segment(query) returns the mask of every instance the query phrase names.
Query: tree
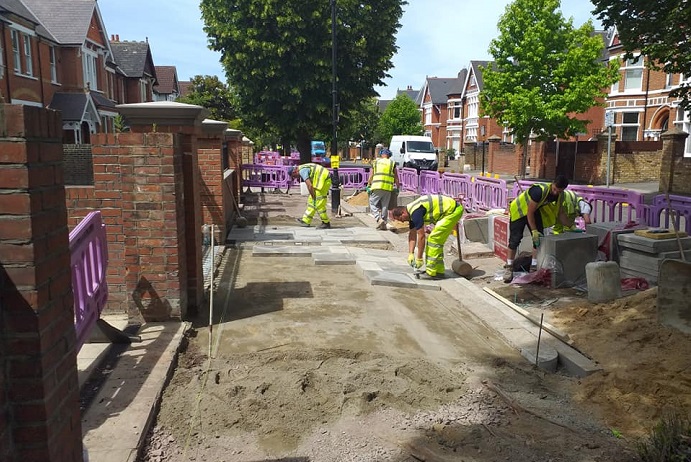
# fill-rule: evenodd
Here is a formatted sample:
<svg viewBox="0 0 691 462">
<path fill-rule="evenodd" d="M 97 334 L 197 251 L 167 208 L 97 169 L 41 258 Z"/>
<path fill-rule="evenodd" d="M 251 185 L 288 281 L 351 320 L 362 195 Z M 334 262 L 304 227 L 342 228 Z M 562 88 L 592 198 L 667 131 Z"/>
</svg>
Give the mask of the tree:
<svg viewBox="0 0 691 462">
<path fill-rule="evenodd" d="M 691 75 L 691 49 L 687 46 L 691 41 L 691 32 L 688 27 L 691 22 L 691 7 L 686 0 L 663 0 L 659 1 L 641 0 L 591 0 L 596 8 L 593 12 L 605 27 L 617 27 L 619 39 L 627 54 L 626 59 L 634 58 L 638 51 L 649 58 L 648 65 L 669 74 L 680 73 L 687 77 Z M 691 108 L 691 83 L 685 82 L 671 92 L 672 96 L 681 97 L 680 105 L 686 109 Z"/>
<path fill-rule="evenodd" d="M 423 135 L 423 128 L 419 108 L 411 98 L 405 94 L 399 94 L 395 99 L 390 102 L 381 116 L 377 129 L 377 136 L 384 144 L 388 144 L 393 135 Z"/>
<path fill-rule="evenodd" d="M 361 101 L 357 108 L 350 111 L 341 118 L 340 123 L 340 131 L 341 137 L 345 140 L 349 140 L 360 141 L 365 140 L 374 145 L 375 130 L 379 121 L 380 115 L 377 105 L 376 98 L 367 98 Z"/>
<path fill-rule="evenodd" d="M 238 109 L 246 123 L 259 126 L 269 125 L 277 132 L 296 140 L 303 160 L 309 158 L 309 143 L 312 132 L 332 133 L 332 59 L 331 10 L 329 2 L 305 0 L 202 0 L 200 6 L 211 49 L 219 51 L 228 81 L 238 96 Z M 405 0 L 379 0 L 375 3 L 352 0 L 337 0 L 337 84 L 340 112 L 346 114 L 362 100 L 377 95 L 373 87 L 382 85 L 393 65 L 392 58 L 396 50 L 395 39 Z"/>
<path fill-rule="evenodd" d="M 177 98 L 178 102 L 198 105 L 204 107 L 209 110 L 209 118 L 211 119 L 230 122 L 237 118 L 233 103 L 233 95 L 229 87 L 225 84 L 221 82 L 217 76 L 205 76 L 197 75 L 192 78 L 189 92 L 186 96 Z"/>
<path fill-rule="evenodd" d="M 618 80 L 618 66 L 602 63 L 601 56 L 604 46 L 602 38 L 596 34 L 590 21 L 577 29 L 573 27 L 573 19 L 566 20 L 559 10 L 560 0 L 516 0 L 508 5 L 498 24 L 499 36 L 491 41 L 489 51 L 495 60 L 481 70 L 484 84 L 480 95 L 481 111 L 508 127 L 527 153 L 527 140 L 532 135 L 539 139 L 566 138 L 583 131 L 588 121 L 578 119 L 577 115 L 584 113 L 594 105 L 601 105 L 606 95 L 605 90 Z M 525 172 L 525 154 L 521 172 Z"/>
</svg>

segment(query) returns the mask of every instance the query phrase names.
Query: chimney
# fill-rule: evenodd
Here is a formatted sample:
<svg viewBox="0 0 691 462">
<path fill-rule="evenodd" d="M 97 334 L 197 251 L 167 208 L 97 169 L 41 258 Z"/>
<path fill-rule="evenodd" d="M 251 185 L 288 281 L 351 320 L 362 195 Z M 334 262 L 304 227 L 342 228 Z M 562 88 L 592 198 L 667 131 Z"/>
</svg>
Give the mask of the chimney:
<svg viewBox="0 0 691 462">
<path fill-rule="evenodd" d="M 115 37 L 115 41 L 118 42 L 120 41 L 119 36 L 119 34 L 116 34 Z"/>
<path fill-rule="evenodd" d="M 413 86 L 409 85 L 407 86 L 407 90 L 412 91 L 412 87 Z"/>
</svg>

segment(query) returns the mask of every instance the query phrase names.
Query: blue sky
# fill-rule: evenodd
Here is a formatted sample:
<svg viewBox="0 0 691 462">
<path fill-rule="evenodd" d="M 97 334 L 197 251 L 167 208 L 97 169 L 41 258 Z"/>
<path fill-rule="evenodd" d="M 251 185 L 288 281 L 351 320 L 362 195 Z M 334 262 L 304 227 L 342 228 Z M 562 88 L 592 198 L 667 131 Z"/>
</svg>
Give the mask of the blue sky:
<svg viewBox="0 0 691 462">
<path fill-rule="evenodd" d="M 402 18 L 402 26 L 397 35 L 398 53 L 393 57 L 394 68 L 389 71 L 392 77 L 385 81 L 386 86 L 377 89 L 383 99 L 393 99 L 398 89 L 405 89 L 408 85 L 420 90 L 427 76 L 453 77 L 472 60 L 490 59 L 487 50 L 489 43 L 497 34 L 496 25 L 509 0 L 409 0 Z M 149 41 L 155 65 L 175 65 L 180 80 L 188 80 L 195 75 L 216 75 L 225 82 L 225 75 L 219 62 L 220 54 L 208 50 L 197 0 L 97 0 L 109 36 L 118 34 L 121 41 Z M 596 28 L 601 26 L 591 16 L 592 4 L 585 0 L 561 0 L 561 10 L 565 17 L 573 17 L 575 26 L 579 26 L 589 19 L 593 19 Z"/>
</svg>

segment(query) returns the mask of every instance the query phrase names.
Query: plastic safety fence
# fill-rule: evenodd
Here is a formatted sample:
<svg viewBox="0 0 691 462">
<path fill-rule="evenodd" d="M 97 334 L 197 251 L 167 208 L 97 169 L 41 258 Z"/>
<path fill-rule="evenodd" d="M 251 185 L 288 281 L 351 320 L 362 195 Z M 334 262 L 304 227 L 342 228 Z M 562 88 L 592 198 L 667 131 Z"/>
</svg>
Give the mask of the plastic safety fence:
<svg viewBox="0 0 691 462">
<path fill-rule="evenodd" d="M 242 188 L 258 187 L 265 188 L 287 188 L 292 181 L 288 175 L 288 166 L 277 166 L 258 164 L 243 164 L 241 169 L 242 173 Z"/>
<path fill-rule="evenodd" d="M 472 192 L 472 204 L 471 208 L 476 211 L 484 210 L 485 211 L 495 209 L 503 209 L 507 208 L 508 202 L 508 192 L 505 180 L 482 177 L 476 177 L 473 183 Z"/>
<path fill-rule="evenodd" d="M 683 196 L 669 195 L 669 202 L 670 202 L 677 230 L 685 231 L 691 235 L 691 198 Z M 656 195 L 653 199 L 649 212 L 649 226 L 659 227 L 661 226 L 671 230 L 672 224 L 669 212 L 667 199 L 665 195 Z"/>
<path fill-rule="evenodd" d="M 651 213 L 645 205 L 643 195 L 635 191 L 623 190 L 609 188 L 578 185 L 571 185 L 567 188 L 582 197 L 592 205 L 591 220 L 593 223 L 600 222 L 611 222 L 615 221 L 624 223 L 635 222 L 643 224 L 648 224 L 648 217 Z M 525 190 L 537 182 L 528 180 L 522 180 L 514 184 L 514 195 L 520 194 L 520 189 Z"/>
<path fill-rule="evenodd" d="M 471 176 L 466 174 L 444 173 L 441 177 L 441 189 L 444 194 L 461 200 L 465 209 L 469 211 L 472 207 L 472 190 L 473 184 L 471 180 Z"/>
<path fill-rule="evenodd" d="M 438 194 L 442 192 L 441 187 L 441 179 L 439 174 L 437 171 L 421 170 L 419 176 L 419 186 L 420 194 Z"/>
<path fill-rule="evenodd" d="M 418 175 L 417 170 L 410 168 L 403 168 L 398 170 L 401 189 L 403 191 L 418 193 L 419 183 Z"/>
<path fill-rule="evenodd" d="M 344 189 L 364 189 L 368 181 L 369 173 L 363 168 L 339 168 L 338 171 L 339 180 L 341 185 Z M 333 168 L 328 170 L 333 174 Z"/>
<path fill-rule="evenodd" d="M 104 308 L 108 297 L 108 289 L 106 275 L 108 260 L 107 240 L 105 226 L 102 222 L 100 211 L 95 211 L 88 214 L 69 234 L 69 245 L 71 257 L 71 271 L 74 302 L 75 326 L 78 352 L 81 348 Z"/>
</svg>

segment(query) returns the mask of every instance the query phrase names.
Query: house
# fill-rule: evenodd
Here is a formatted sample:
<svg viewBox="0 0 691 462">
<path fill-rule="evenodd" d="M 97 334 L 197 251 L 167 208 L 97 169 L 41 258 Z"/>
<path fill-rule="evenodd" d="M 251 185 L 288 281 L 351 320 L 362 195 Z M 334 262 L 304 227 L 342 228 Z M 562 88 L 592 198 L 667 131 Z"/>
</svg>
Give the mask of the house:
<svg viewBox="0 0 691 462">
<path fill-rule="evenodd" d="M 179 93 L 179 97 L 184 97 L 188 95 L 191 91 L 192 87 L 192 82 L 190 81 L 179 81 L 178 83 Z"/>
<path fill-rule="evenodd" d="M 421 90 L 418 102 L 422 113 L 422 121 L 425 136 L 431 137 L 435 147 L 445 147 L 447 135 L 447 113 L 448 95 L 457 82 L 457 77 L 445 78 L 431 77 L 427 77 Z"/>
<path fill-rule="evenodd" d="M 448 150 L 453 149 L 454 152 L 459 153 L 463 150 L 464 115 L 463 108 L 463 87 L 466 80 L 467 69 L 462 69 L 458 74 L 455 82 L 449 90 L 447 97 L 447 134 L 445 142 L 441 147 L 445 147 Z"/>
<path fill-rule="evenodd" d="M 670 92 L 681 84 L 683 76 L 679 74 L 667 74 L 661 70 L 651 69 L 648 65 L 648 58 L 640 55 L 631 59 L 624 59 L 625 52 L 615 29 L 609 38 L 607 50 L 610 61 L 619 61 L 621 79 L 612 86 L 606 99 L 606 110 L 612 112 L 614 118 L 613 131 L 619 141 L 659 140 L 661 133 L 675 126 L 687 132 L 691 131 L 691 123 L 687 115 L 679 106 L 679 99 L 670 96 Z M 691 146 L 687 145 L 686 153 L 691 153 Z"/>
<path fill-rule="evenodd" d="M 498 136 L 504 142 L 513 142 L 513 138 L 510 134 L 509 129 L 499 124 L 496 120 L 489 117 L 480 115 L 480 96 L 483 86 L 483 82 L 482 69 L 490 65 L 491 61 L 471 60 L 468 66 L 463 85 L 463 92 L 461 96 L 462 102 L 461 112 L 463 116 L 462 122 L 463 143 L 483 143 L 487 141 L 490 136 Z"/>
<path fill-rule="evenodd" d="M 118 102 L 127 104 L 153 101 L 154 87 L 157 82 L 157 75 L 148 41 L 119 41 L 119 35 L 114 35 L 109 43 L 113 51 L 114 62 L 117 66 L 117 70 L 122 76 L 123 81 L 121 94 L 117 98 Z"/>
<path fill-rule="evenodd" d="M 176 67 L 174 66 L 155 66 L 157 82 L 153 89 L 153 97 L 154 101 L 175 101 L 180 95 L 179 85 Z"/>
</svg>

